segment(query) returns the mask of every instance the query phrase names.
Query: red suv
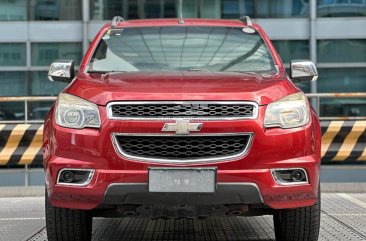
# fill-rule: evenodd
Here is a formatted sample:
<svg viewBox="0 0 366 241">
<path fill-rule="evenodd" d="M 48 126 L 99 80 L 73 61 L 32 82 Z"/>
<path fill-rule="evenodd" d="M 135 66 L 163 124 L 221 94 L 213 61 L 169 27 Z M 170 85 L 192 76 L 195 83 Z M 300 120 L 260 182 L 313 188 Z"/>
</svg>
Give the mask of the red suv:
<svg viewBox="0 0 366 241">
<path fill-rule="evenodd" d="M 192 218 L 196 217 L 273 215 L 276 239 L 281 241 L 294 240 L 318 240 L 320 217 L 319 173 L 321 136 L 318 119 L 303 92 L 293 82 L 311 81 L 317 79 L 317 71 L 313 62 L 302 60 L 292 61 L 288 76 L 278 54 L 262 29 L 247 17 L 237 20 L 171 19 L 125 21 L 116 16 L 111 23 L 104 26 L 96 36 L 84 58 L 75 77 L 73 61 L 59 61 L 52 64 L 49 71 L 49 80 L 71 82 L 59 96 L 45 120 L 43 149 L 46 184 L 46 221 L 49 240 L 91 240 L 92 217 L 111 217 Z"/>
</svg>

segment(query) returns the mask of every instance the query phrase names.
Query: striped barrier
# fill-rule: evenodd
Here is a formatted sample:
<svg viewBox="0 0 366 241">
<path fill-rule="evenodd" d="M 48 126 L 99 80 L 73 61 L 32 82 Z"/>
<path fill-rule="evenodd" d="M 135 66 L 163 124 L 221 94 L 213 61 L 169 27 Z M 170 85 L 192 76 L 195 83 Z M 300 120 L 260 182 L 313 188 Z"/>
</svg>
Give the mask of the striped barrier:
<svg viewBox="0 0 366 241">
<path fill-rule="evenodd" d="M 366 121 L 321 121 L 322 137 L 322 147 L 321 151 L 322 159 L 322 164 L 358 164 L 362 163 L 366 164 Z M 0 166 L 12 167 L 27 164 L 36 167 L 42 167 L 42 142 L 43 124 L 4 124 L 0 126 Z"/>
<path fill-rule="evenodd" d="M 0 127 L 0 166 L 6 166 L 11 167 L 19 165 L 23 165 L 42 166 L 42 142 L 43 124 L 2 124 Z"/>
<path fill-rule="evenodd" d="M 321 150 L 322 162 L 324 164 L 345 163 L 343 164 L 366 162 L 366 120 L 361 121 L 321 121 L 322 137 L 322 146 Z"/>
</svg>

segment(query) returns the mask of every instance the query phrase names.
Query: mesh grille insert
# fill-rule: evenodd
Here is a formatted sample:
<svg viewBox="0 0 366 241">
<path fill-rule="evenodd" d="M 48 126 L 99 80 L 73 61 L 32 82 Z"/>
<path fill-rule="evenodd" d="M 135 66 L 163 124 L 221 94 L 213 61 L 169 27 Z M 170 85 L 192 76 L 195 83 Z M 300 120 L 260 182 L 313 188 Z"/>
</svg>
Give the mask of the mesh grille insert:
<svg viewBox="0 0 366 241">
<path fill-rule="evenodd" d="M 250 137 L 249 135 L 239 135 L 237 136 L 117 136 L 116 139 L 120 148 L 125 154 L 138 158 L 138 157 L 162 159 L 172 159 L 181 160 L 194 159 L 213 158 L 228 157 L 243 153 L 247 147 Z"/>
<path fill-rule="evenodd" d="M 164 104 L 116 104 L 111 105 L 111 112 L 113 117 L 122 118 L 140 118 L 169 117 L 185 117 L 183 118 L 192 117 L 239 117 L 253 117 L 254 113 L 254 105 L 250 104 L 228 104 L 200 103 Z"/>
</svg>

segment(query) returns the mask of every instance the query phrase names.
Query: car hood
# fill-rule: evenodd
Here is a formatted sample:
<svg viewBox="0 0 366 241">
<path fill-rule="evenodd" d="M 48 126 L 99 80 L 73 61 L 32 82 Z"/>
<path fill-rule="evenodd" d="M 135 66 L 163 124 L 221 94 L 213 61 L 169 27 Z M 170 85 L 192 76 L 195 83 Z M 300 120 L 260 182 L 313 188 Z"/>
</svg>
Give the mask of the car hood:
<svg viewBox="0 0 366 241">
<path fill-rule="evenodd" d="M 267 76 L 253 74 L 233 73 L 219 72 L 221 73 L 203 72 L 165 72 L 159 73 L 155 72 L 151 73 L 145 72 L 131 72 L 127 73 L 91 74 L 80 73 L 77 78 L 64 92 L 75 95 L 100 105 L 105 105 L 111 101 L 161 100 L 173 100 L 177 101 L 184 100 L 201 100 L 254 101 L 261 105 L 265 105 L 283 97 L 299 91 L 287 78 L 285 74 L 279 74 Z"/>
</svg>

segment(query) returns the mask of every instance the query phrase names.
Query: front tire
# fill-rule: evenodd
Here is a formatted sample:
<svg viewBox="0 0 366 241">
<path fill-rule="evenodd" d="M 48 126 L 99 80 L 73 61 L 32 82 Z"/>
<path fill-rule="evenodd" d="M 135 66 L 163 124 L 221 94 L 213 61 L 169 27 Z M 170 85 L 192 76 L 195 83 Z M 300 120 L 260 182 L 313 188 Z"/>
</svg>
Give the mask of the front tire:
<svg viewBox="0 0 366 241">
<path fill-rule="evenodd" d="M 75 210 L 64 208 L 53 207 L 49 200 L 47 192 L 46 191 L 45 198 L 46 226 L 47 232 L 47 236 L 49 241 L 72 241 L 76 240 L 81 241 L 91 241 L 92 221 L 92 217 L 88 211 L 82 210 Z"/>
<path fill-rule="evenodd" d="M 274 223 L 276 240 L 281 241 L 316 241 L 318 240 L 320 225 L 320 216 L 321 208 L 320 193 L 318 196 L 318 200 L 315 205 L 311 206 L 292 209 L 280 210 L 274 215 Z"/>
</svg>

